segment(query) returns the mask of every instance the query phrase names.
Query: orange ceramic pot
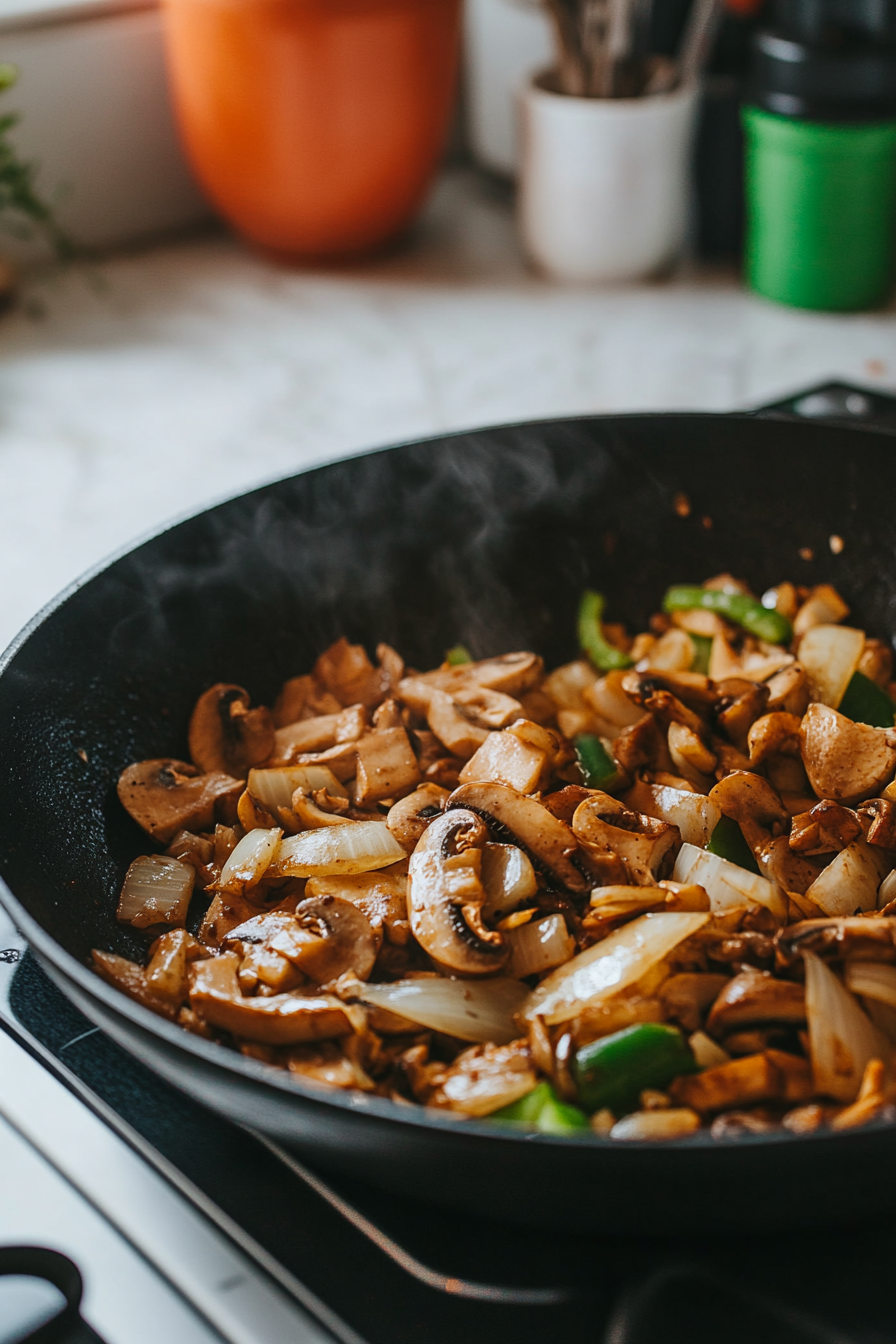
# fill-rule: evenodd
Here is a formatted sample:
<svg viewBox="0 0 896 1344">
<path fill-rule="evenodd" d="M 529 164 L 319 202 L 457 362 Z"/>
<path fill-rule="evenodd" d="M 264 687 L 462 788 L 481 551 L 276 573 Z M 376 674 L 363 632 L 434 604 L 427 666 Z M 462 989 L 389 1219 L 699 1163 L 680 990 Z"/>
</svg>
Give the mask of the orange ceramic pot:
<svg viewBox="0 0 896 1344">
<path fill-rule="evenodd" d="M 176 106 L 190 161 L 212 201 L 240 232 L 264 248 L 296 257 L 338 257 L 374 250 L 402 231 L 420 206 L 440 158 L 452 114 L 458 61 L 460 0 L 165 0 L 167 40 Z"/>
</svg>

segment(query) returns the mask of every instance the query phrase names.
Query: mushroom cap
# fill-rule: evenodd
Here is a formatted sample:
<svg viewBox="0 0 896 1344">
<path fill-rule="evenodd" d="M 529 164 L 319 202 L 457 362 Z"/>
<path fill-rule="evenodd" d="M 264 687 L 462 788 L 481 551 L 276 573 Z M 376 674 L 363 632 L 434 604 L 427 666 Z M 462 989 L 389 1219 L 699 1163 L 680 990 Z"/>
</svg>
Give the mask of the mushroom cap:
<svg viewBox="0 0 896 1344">
<path fill-rule="evenodd" d="M 241 781 L 225 773 L 215 772 L 199 775 L 195 766 L 171 757 L 135 762 L 123 771 L 118 781 L 117 790 L 121 803 L 140 827 L 161 844 L 168 844 L 179 830 L 200 831 L 209 829 L 214 823 L 216 801 L 230 799 L 235 803 L 243 788 Z"/>
<path fill-rule="evenodd" d="M 382 931 L 374 929 L 362 911 L 354 903 L 326 893 L 308 898 L 299 903 L 294 914 L 276 911 L 252 918 L 230 931 L 223 940 L 225 947 L 237 942 L 267 946 L 319 983 L 334 980 L 347 971 L 354 972 L 362 981 L 370 974 L 382 941 Z"/>
<path fill-rule="evenodd" d="M 811 704 L 803 717 L 800 730 L 801 755 L 812 789 L 819 798 L 827 798 L 850 806 L 876 793 L 891 779 L 896 768 L 896 732 L 892 729 L 877 728 L 854 722 L 828 706 L 816 702 Z"/>
<path fill-rule="evenodd" d="M 199 697 L 190 720 L 188 739 L 191 757 L 199 769 L 205 772 L 222 771 L 245 780 L 249 769 L 267 759 L 275 748 L 275 729 L 270 711 L 263 707 L 249 710 L 250 698 L 246 690 L 237 685 L 217 683 Z"/>
<path fill-rule="evenodd" d="M 781 799 L 771 784 L 759 774 L 741 770 L 730 773 L 714 786 L 709 795 L 723 814 L 740 824 L 753 823 L 765 829 L 776 825 L 789 828 L 790 816 Z"/>
<path fill-rule="evenodd" d="M 493 974 L 501 968 L 509 955 L 508 944 L 501 934 L 487 929 L 482 922 L 481 912 L 486 896 L 480 875 L 482 849 L 488 838 L 488 831 L 482 819 L 470 811 L 455 809 L 432 822 L 419 843 L 409 863 L 408 910 L 412 932 L 420 945 L 438 964 L 457 974 L 471 976 Z"/>
<path fill-rule="evenodd" d="M 475 814 L 486 822 L 497 840 L 506 840 L 527 852 L 535 868 L 546 877 L 550 885 L 579 893 L 594 885 L 573 862 L 578 846 L 572 830 L 538 801 L 507 786 L 493 782 L 478 782 L 463 785 L 452 793 L 447 804 L 448 809 L 464 809 Z"/>
<path fill-rule="evenodd" d="M 415 791 L 393 805 L 386 816 L 386 823 L 394 838 L 411 854 L 432 821 L 442 813 L 449 795 L 448 791 L 430 782 L 417 786 Z"/>
<path fill-rule="evenodd" d="M 706 1029 L 711 1035 L 719 1036 L 736 1027 L 769 1023 L 804 1023 L 806 1019 L 805 990 L 803 985 L 792 981 L 780 980 L 753 968 L 747 968 L 728 982 L 714 1002 L 706 1022 Z"/>
</svg>

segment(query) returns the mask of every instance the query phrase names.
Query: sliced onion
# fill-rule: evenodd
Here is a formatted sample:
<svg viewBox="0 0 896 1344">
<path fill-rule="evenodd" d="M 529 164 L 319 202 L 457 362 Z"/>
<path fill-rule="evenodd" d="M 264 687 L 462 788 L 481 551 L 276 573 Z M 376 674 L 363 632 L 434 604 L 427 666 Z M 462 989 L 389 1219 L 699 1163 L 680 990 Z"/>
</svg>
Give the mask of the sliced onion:
<svg viewBox="0 0 896 1344">
<path fill-rule="evenodd" d="M 851 678 L 857 667 L 865 645 L 865 632 L 848 627 L 820 623 L 807 631 L 799 643 L 799 659 L 807 674 L 811 700 L 820 702 L 835 709 L 839 706 Z"/>
<path fill-rule="evenodd" d="M 862 838 L 840 851 L 807 889 L 806 896 L 829 916 L 852 916 L 857 910 L 868 911 L 877 909 L 878 891 L 883 877 L 891 865 L 888 856 L 878 847 L 869 845 Z"/>
<path fill-rule="evenodd" d="M 310 795 L 322 789 L 334 797 L 348 798 L 348 792 L 328 767 L 311 765 L 278 769 L 250 769 L 247 785 L 249 794 L 276 816 L 276 807 L 290 808 L 293 794 L 297 788 Z"/>
<path fill-rule="evenodd" d="M 501 978 L 482 981 L 454 980 L 439 976 L 427 976 L 386 984 L 365 984 L 358 993 L 362 1001 L 394 1013 L 422 1026 L 469 1042 L 506 1044 L 521 1034 L 514 1021 L 514 1015 L 528 995 L 527 987 L 516 980 Z"/>
<path fill-rule="evenodd" d="M 673 881 L 702 886 L 709 897 L 713 914 L 719 914 L 756 904 L 766 907 L 780 923 L 786 922 L 788 911 L 787 899 L 778 886 L 734 863 L 687 843 L 682 845 L 673 870 Z"/>
<path fill-rule="evenodd" d="M 690 670 L 694 656 L 694 645 L 685 631 L 677 628 L 672 628 L 662 635 L 650 649 L 643 662 L 645 670 L 652 670 L 674 672 Z"/>
<path fill-rule="evenodd" d="M 633 984 L 664 959 L 675 946 L 703 926 L 710 917 L 707 913 L 661 912 L 642 916 L 570 960 L 546 977 L 528 997 L 521 1014 L 527 1021 L 541 1015 L 548 1025 L 569 1020 L 586 1007 L 597 1005 Z"/>
<path fill-rule="evenodd" d="M 505 936 L 511 948 L 510 974 L 519 979 L 535 974 L 541 974 L 569 961 L 575 953 L 575 939 L 569 934 L 563 915 L 555 914 L 536 922 L 530 922 L 508 931 Z"/>
<path fill-rule="evenodd" d="M 486 893 L 485 913 L 497 919 L 515 909 L 525 900 L 535 895 L 537 882 L 531 861 L 523 851 L 514 845 L 488 843 L 482 849 L 481 880 Z"/>
<path fill-rule="evenodd" d="M 583 708 L 582 692 L 587 687 L 593 685 L 597 678 L 595 671 L 586 660 L 579 660 L 559 667 L 546 677 L 541 688 L 560 710 L 578 711 Z"/>
<path fill-rule="evenodd" d="M 276 854 L 282 833 L 279 828 L 258 828 L 248 832 L 238 843 L 223 866 L 217 889 L 235 895 L 241 895 L 246 889 L 255 885 L 262 877 Z"/>
<path fill-rule="evenodd" d="M 818 1091 L 839 1101 L 850 1102 L 856 1099 L 866 1065 L 871 1059 L 890 1060 L 891 1049 L 885 1037 L 871 1022 L 852 995 L 823 961 L 808 950 L 803 954 L 806 968 L 806 1007 L 814 1081 Z"/>
<path fill-rule="evenodd" d="M 282 840 L 275 860 L 270 869 L 271 875 L 305 877 L 361 873 L 385 867 L 407 857 L 405 849 L 394 839 L 385 822 L 358 822 L 306 831 Z"/>
<path fill-rule="evenodd" d="M 892 901 L 896 899 L 896 870 L 893 870 L 885 877 L 878 890 L 877 909 L 881 910 Z"/>
<path fill-rule="evenodd" d="M 721 816 L 720 810 L 715 802 L 707 796 L 666 786 L 647 786 L 651 796 L 650 801 L 645 805 L 646 790 L 638 793 L 638 809 L 645 814 L 677 826 L 685 843 L 701 848 L 707 844 Z"/>
<path fill-rule="evenodd" d="M 129 867 L 122 888 L 117 911 L 117 919 L 141 929 L 156 924 L 184 925 L 194 883 L 195 873 L 193 866 L 163 855 L 140 856 Z"/>
<path fill-rule="evenodd" d="M 875 962 L 850 961 L 847 966 L 845 978 L 847 987 L 853 993 L 877 1000 L 896 1008 L 896 966 L 887 963 Z"/>
<path fill-rule="evenodd" d="M 867 996 L 863 1001 L 863 1006 L 872 1023 L 878 1028 L 892 1045 L 896 1046 L 896 1009 L 878 999 Z"/>
</svg>

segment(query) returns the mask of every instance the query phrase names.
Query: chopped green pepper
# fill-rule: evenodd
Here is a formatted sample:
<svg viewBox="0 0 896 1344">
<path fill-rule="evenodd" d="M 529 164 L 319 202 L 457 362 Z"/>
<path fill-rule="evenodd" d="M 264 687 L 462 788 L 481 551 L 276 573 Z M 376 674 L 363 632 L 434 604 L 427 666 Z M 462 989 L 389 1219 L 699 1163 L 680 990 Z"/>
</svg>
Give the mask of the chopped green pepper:
<svg viewBox="0 0 896 1344">
<path fill-rule="evenodd" d="M 839 706 L 839 712 L 853 721 L 881 728 L 892 728 L 894 724 L 894 714 L 896 707 L 885 691 L 876 683 L 857 670 L 849 682 Z"/>
<path fill-rule="evenodd" d="M 731 862 L 755 874 L 760 874 L 756 860 L 745 839 L 738 823 L 731 818 L 723 815 L 715 827 L 706 846 L 707 851 Z"/>
<path fill-rule="evenodd" d="M 693 585 L 678 585 L 669 588 L 663 602 L 663 611 L 670 612 L 699 609 L 711 611 L 738 625 L 757 638 L 769 643 L 788 645 L 792 638 L 792 625 L 777 611 L 765 607 L 756 599 L 746 594 L 725 592 L 717 589 L 709 589 Z"/>
<path fill-rule="evenodd" d="M 588 1118 L 579 1107 L 565 1103 L 552 1094 L 540 1110 L 536 1124 L 537 1132 L 552 1135 L 566 1135 L 590 1130 Z"/>
<path fill-rule="evenodd" d="M 579 766 L 581 770 L 587 787 L 606 791 L 619 781 L 619 771 L 617 765 L 607 752 L 599 738 L 591 734 L 579 734 L 574 741 Z"/>
<path fill-rule="evenodd" d="M 708 677 L 713 638 L 688 632 L 694 651 L 690 670 Z"/>
<path fill-rule="evenodd" d="M 601 621 L 606 599 L 602 594 L 589 590 L 583 594 L 579 608 L 577 626 L 579 645 L 597 670 L 604 672 L 631 667 L 633 662 L 624 652 L 608 642 L 603 633 Z"/>
<path fill-rule="evenodd" d="M 657 1023 L 640 1023 L 604 1037 L 580 1048 L 575 1057 L 573 1070 L 582 1106 L 589 1112 L 607 1107 L 618 1117 L 638 1107 L 640 1094 L 646 1088 L 662 1089 L 678 1075 L 698 1071 L 698 1066 L 681 1033 L 677 1028 Z"/>
<path fill-rule="evenodd" d="M 488 1118 L 502 1123 L 518 1124 L 542 1133 L 558 1135 L 578 1132 L 589 1129 L 587 1116 L 578 1107 L 562 1102 L 548 1082 L 543 1080 L 531 1091 L 519 1100 L 492 1113 Z"/>
<path fill-rule="evenodd" d="M 493 1113 L 487 1118 L 494 1120 L 531 1125 L 535 1125 L 543 1107 L 553 1096 L 550 1084 L 541 1080 L 534 1089 L 515 1102 L 503 1107 Z"/>
<path fill-rule="evenodd" d="M 473 661 L 472 656 L 463 644 L 458 644 L 446 651 L 444 661 L 451 666 L 457 666 L 469 663 Z"/>
</svg>

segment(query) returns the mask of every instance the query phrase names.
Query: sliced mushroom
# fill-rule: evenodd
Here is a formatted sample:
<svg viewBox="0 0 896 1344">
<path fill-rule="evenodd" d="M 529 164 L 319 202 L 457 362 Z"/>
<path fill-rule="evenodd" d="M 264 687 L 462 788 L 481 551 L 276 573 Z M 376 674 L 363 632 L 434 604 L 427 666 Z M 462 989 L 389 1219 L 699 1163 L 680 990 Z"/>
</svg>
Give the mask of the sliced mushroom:
<svg viewBox="0 0 896 1344">
<path fill-rule="evenodd" d="M 536 687 L 543 677 L 544 667 L 542 659 L 529 651 L 508 654 L 449 668 L 444 667 L 421 675 L 419 679 L 450 693 L 460 688 L 475 685 L 511 696 L 517 696 Z"/>
<path fill-rule="evenodd" d="M 800 720 L 798 716 L 779 711 L 766 714 L 755 720 L 749 730 L 747 741 L 751 766 L 758 764 L 775 754 L 800 756 Z"/>
<path fill-rule="evenodd" d="M 857 670 L 886 690 L 893 676 L 893 655 L 891 650 L 883 641 L 872 638 L 866 638 L 862 654 L 859 661 Z"/>
<path fill-rule="evenodd" d="M 804 895 L 824 870 L 825 860 L 791 850 L 789 838 L 785 835 L 770 840 L 756 851 L 756 859 L 763 876 L 789 894 Z"/>
<path fill-rule="evenodd" d="M 236 685 L 219 683 L 207 690 L 197 702 L 190 720 L 188 739 L 191 758 L 200 770 L 207 772 L 219 771 L 245 780 L 249 769 L 267 759 L 275 747 L 275 729 L 270 711 L 262 706 L 251 710 L 248 692 Z"/>
<path fill-rule="evenodd" d="M 863 831 L 868 844 L 890 850 L 896 850 L 896 805 L 893 801 L 881 798 L 873 798 L 859 805 L 857 819 Z"/>
<path fill-rule="evenodd" d="M 809 1061 L 777 1050 L 767 1050 L 761 1053 L 734 1060 L 692 1075 L 679 1077 L 669 1086 L 669 1093 L 676 1102 L 692 1107 L 701 1114 L 709 1114 L 730 1108 L 772 1101 L 794 1102 L 808 1100 L 814 1092 Z"/>
<path fill-rule="evenodd" d="M 748 683 L 747 688 L 732 696 L 723 693 L 718 705 L 716 719 L 718 726 L 731 742 L 741 750 L 747 748 L 751 734 L 757 722 L 764 717 L 769 698 L 769 691 L 765 685 Z M 724 682 L 720 686 L 721 691 L 725 686 Z"/>
<path fill-rule="evenodd" d="M 463 808 L 486 820 L 496 840 L 509 842 L 523 849 L 551 886 L 558 886 L 572 892 L 584 892 L 591 884 L 574 862 L 578 847 L 573 831 L 538 801 L 499 783 L 472 783 L 462 785 L 449 797 L 448 809 Z"/>
<path fill-rule="evenodd" d="M 294 915 L 275 913 L 259 916 L 233 929 L 223 941 L 226 947 L 235 943 L 260 943 L 281 956 L 318 983 L 330 982 L 349 970 L 363 980 L 370 974 L 382 941 L 382 929 L 374 930 L 364 913 L 356 904 L 334 895 L 320 893 L 298 903 Z"/>
<path fill-rule="evenodd" d="M 852 805 L 878 792 L 891 779 L 896 768 L 896 730 L 881 729 L 854 722 L 830 707 L 819 703 L 812 703 L 803 718 L 800 733 L 802 757 L 810 783 L 817 796 Z"/>
<path fill-rule="evenodd" d="M 501 933 L 486 928 L 480 915 L 487 896 L 480 877 L 482 849 L 488 838 L 488 831 L 482 819 L 469 810 L 456 808 L 433 822 L 423 835 L 410 861 L 408 891 L 408 909 L 412 932 L 420 945 L 438 964 L 455 973 L 470 976 L 493 974 L 503 966 L 510 951 Z"/>
<path fill-rule="evenodd" d="M 234 812 L 243 787 L 242 782 L 228 774 L 217 772 L 200 775 L 194 766 L 179 760 L 165 758 L 134 763 L 124 770 L 119 778 L 117 790 L 121 803 L 141 828 L 162 844 L 168 844 L 179 830 L 204 831 L 213 827 L 216 812 Z"/>
<path fill-rule="evenodd" d="M 404 726 L 380 729 L 365 735 L 357 743 L 357 770 L 355 790 L 355 803 L 363 808 L 384 799 L 396 799 L 407 793 L 419 783 L 421 778 L 418 764 Z"/>
<path fill-rule="evenodd" d="M 792 925 L 781 931 L 777 938 L 779 961 L 786 966 L 793 964 L 806 949 L 826 958 L 840 958 L 846 955 L 873 960 L 896 961 L 896 919 L 874 915 L 865 917 L 859 916 L 836 917 L 805 920 Z"/>
<path fill-rule="evenodd" d="M 94 968 L 103 979 L 137 1002 L 159 1015 L 172 1019 L 177 1015 L 178 1004 L 166 994 L 160 993 L 148 983 L 146 970 L 136 963 L 115 954 L 94 950 L 92 956 Z"/>
<path fill-rule="evenodd" d="M 775 1023 L 802 1024 L 806 1022 L 805 990 L 802 984 L 775 978 L 764 972 L 749 967 L 728 982 L 714 1001 L 706 1023 L 707 1032 L 715 1036 L 723 1036 L 733 1029 L 745 1026 Z"/>
<path fill-rule="evenodd" d="M 146 968 L 146 984 L 151 992 L 168 999 L 179 1006 L 186 999 L 188 991 L 188 965 L 194 961 L 209 956 L 208 951 L 186 930 L 180 928 L 164 933 L 150 946 L 150 959 Z"/>
<path fill-rule="evenodd" d="M 808 680 L 804 669 L 800 663 L 793 663 L 770 678 L 766 684 L 769 691 L 768 711 L 773 712 L 784 711 L 802 717 L 809 704 Z"/>
<path fill-rule="evenodd" d="M 321 994 L 312 996 L 292 993 L 250 998 L 241 995 L 238 977 L 240 959 L 237 953 L 224 953 L 219 956 L 195 963 L 191 968 L 190 1004 L 195 1013 L 204 1021 L 246 1040 L 272 1045 L 292 1044 L 346 1035 L 352 1031 L 352 1024 L 343 1004 L 333 996 Z"/>
<path fill-rule="evenodd" d="M 415 791 L 393 805 L 386 818 L 386 823 L 394 837 L 410 854 L 427 828 L 443 811 L 449 795 L 447 790 L 430 783 L 418 785 Z"/>
<path fill-rule="evenodd" d="M 484 1116 L 521 1098 L 533 1090 L 538 1080 L 532 1064 L 527 1042 L 519 1040 L 506 1045 L 476 1045 L 465 1051 L 451 1065 L 430 1078 L 431 1093 L 428 1098 L 428 1105 L 474 1116 Z"/>
<path fill-rule="evenodd" d="M 410 939 L 407 899 L 408 876 L 405 861 L 391 867 L 370 873 L 332 877 L 313 878 L 308 880 L 305 890 L 307 898 L 337 897 L 354 905 L 362 912 L 374 930 L 381 930 L 389 942 L 396 946 L 406 947 Z"/>
<path fill-rule="evenodd" d="M 518 731 L 519 723 L 502 732 L 491 732 L 460 772 L 459 779 L 461 784 L 492 781 L 504 784 L 524 794 L 536 792 L 547 784 L 551 773 L 557 745 L 556 738 L 545 728 L 522 720 L 518 722 L 534 730 L 541 737 L 527 736 Z"/>
<path fill-rule="evenodd" d="M 789 829 L 790 817 L 781 799 L 768 781 L 756 774 L 746 771 L 736 771 L 726 776 L 711 790 L 709 797 L 715 802 L 722 814 L 737 822 L 741 828 L 748 845 L 757 854 L 773 835 Z"/>
<path fill-rule="evenodd" d="M 596 793 L 581 804 L 573 817 L 572 830 L 578 840 L 599 853 L 609 851 L 623 863 L 629 881 L 635 885 L 655 886 L 659 879 L 670 874 L 682 838 L 677 827 L 639 813 L 631 812 L 609 795 Z"/>
<path fill-rule="evenodd" d="M 863 828 L 859 818 L 855 812 L 827 799 L 823 799 L 808 811 L 792 817 L 789 845 L 791 849 L 804 855 L 824 854 L 842 850 L 861 835 Z"/>
<path fill-rule="evenodd" d="M 454 694 L 454 702 L 470 720 L 480 727 L 493 730 L 501 729 L 518 719 L 524 717 L 522 705 L 515 698 L 479 685 L 458 689 Z"/>
<path fill-rule="evenodd" d="M 363 646 L 350 644 L 346 638 L 342 636 L 319 656 L 314 668 L 314 678 L 344 706 L 360 704 L 368 708 L 374 708 L 392 692 L 392 684 L 389 674 L 383 667 L 377 668 L 373 666 Z"/>
</svg>

